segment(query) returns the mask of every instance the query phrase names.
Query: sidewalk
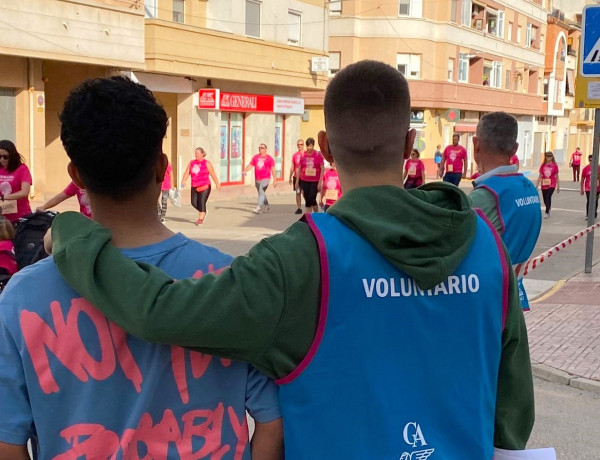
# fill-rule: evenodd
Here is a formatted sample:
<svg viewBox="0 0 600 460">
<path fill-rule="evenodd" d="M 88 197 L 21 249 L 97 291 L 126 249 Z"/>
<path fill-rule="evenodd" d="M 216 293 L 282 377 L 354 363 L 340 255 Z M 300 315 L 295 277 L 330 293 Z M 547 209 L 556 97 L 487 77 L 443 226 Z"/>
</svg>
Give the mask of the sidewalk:
<svg viewBox="0 0 600 460">
<path fill-rule="evenodd" d="M 547 380 L 572 386 L 577 388 L 600 393 L 600 265 L 595 265 L 591 274 L 581 273 L 566 281 L 560 281 L 548 292 L 532 302 L 531 311 L 525 313 L 534 375 Z"/>
</svg>

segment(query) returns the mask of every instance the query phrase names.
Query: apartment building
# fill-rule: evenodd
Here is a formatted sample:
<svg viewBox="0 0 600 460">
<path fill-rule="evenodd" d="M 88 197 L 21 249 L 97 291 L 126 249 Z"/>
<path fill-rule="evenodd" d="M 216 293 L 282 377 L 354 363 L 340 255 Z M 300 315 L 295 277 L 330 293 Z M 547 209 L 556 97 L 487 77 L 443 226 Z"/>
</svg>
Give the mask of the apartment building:
<svg viewBox="0 0 600 460">
<path fill-rule="evenodd" d="M 327 75 L 311 73 L 311 58 L 326 56 L 328 17 L 322 0 L 4 0 L 0 6 L 0 63 L 4 69 L 0 76 L 0 137 L 14 140 L 34 173 L 34 193 L 39 200 L 62 190 L 68 182 L 66 167 L 68 161 L 59 138 L 58 113 L 69 90 L 85 78 L 125 75 L 149 87 L 168 113 L 170 125 L 163 146 L 178 180 L 197 146 L 204 147 L 224 186 L 250 184 L 254 181 L 241 176 L 242 169 L 263 141 L 269 146 L 269 153 L 275 157 L 278 177 L 284 180 L 298 136 L 304 109 L 301 90 L 324 90 L 328 80 Z"/>
<path fill-rule="evenodd" d="M 332 1 L 328 3 L 330 17 L 329 66 L 332 75 L 344 66 L 362 59 L 376 59 L 394 66 L 408 78 L 412 99 L 411 125 L 418 133 L 415 146 L 421 150 L 423 159 L 430 164 L 437 144 L 448 145 L 454 132 L 460 134 L 460 142 L 468 149 L 471 171 L 475 168 L 472 158 L 472 140 L 478 120 L 485 112 L 503 110 L 515 115 L 519 123 L 519 156 L 523 163 L 532 162 L 534 134 L 537 128 L 536 117 L 544 115 L 542 81 L 544 74 L 548 6 L 546 0 L 450 0 L 446 1 L 416 0 L 401 0 L 376 3 L 364 0 Z M 303 124 L 303 133 L 313 133 L 319 129 L 322 94 L 304 94 L 311 121 Z"/>
</svg>

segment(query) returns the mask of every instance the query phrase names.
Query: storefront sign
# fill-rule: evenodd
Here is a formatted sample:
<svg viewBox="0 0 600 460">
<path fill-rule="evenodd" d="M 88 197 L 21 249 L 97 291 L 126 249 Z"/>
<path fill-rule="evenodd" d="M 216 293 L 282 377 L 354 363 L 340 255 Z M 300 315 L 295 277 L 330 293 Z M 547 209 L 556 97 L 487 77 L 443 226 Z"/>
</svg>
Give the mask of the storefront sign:
<svg viewBox="0 0 600 460">
<path fill-rule="evenodd" d="M 304 115 L 304 100 L 301 98 L 288 97 L 284 97 L 274 96 L 274 112 L 284 114 L 293 114 Z"/>
<path fill-rule="evenodd" d="M 197 97 L 195 101 L 198 109 L 209 110 L 216 110 L 238 112 L 259 112 L 302 115 L 304 112 L 304 100 L 300 98 L 242 93 L 238 93 L 226 92 L 210 88 L 212 89 L 200 89 Z"/>
</svg>

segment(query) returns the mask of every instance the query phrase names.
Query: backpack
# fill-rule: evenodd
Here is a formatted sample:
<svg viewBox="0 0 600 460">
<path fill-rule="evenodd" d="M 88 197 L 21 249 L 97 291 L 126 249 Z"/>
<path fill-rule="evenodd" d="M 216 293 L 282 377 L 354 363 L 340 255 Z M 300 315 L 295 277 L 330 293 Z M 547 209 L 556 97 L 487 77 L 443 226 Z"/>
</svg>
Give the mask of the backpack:
<svg viewBox="0 0 600 460">
<path fill-rule="evenodd" d="M 46 232 L 51 226 L 53 220 L 57 213 L 52 211 L 47 211 L 43 212 L 35 212 L 27 215 L 19 219 L 16 228 L 15 237 L 13 241 L 18 268 L 21 269 L 47 257 L 47 255 L 44 249 L 43 239 Z"/>
</svg>

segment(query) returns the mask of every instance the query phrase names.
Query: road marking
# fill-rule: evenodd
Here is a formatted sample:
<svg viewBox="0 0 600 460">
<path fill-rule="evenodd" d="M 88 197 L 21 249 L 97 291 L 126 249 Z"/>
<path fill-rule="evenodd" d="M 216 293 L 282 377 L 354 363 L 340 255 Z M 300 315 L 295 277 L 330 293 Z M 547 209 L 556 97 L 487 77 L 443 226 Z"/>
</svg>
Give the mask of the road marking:
<svg viewBox="0 0 600 460">
<path fill-rule="evenodd" d="M 558 280 L 554 286 L 548 291 L 539 297 L 532 301 L 532 303 L 538 303 L 548 298 L 558 291 L 566 282 L 566 280 Z"/>
</svg>

